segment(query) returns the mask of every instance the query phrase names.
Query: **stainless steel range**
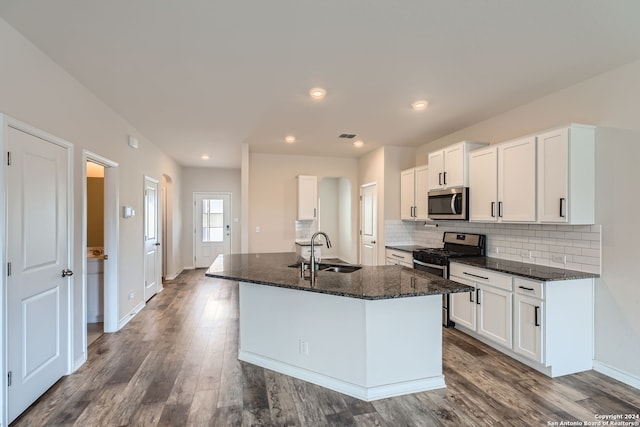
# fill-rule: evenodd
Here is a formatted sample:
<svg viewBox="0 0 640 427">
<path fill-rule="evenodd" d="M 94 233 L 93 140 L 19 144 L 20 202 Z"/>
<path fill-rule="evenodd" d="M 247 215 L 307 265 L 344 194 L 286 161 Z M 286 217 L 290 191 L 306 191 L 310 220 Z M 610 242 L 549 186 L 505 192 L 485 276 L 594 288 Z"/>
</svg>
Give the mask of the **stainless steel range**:
<svg viewBox="0 0 640 427">
<path fill-rule="evenodd" d="M 449 278 L 449 261 L 454 258 L 474 256 L 484 256 L 486 249 L 486 236 L 479 234 L 445 232 L 443 236 L 444 248 L 430 248 L 419 250 L 413 252 L 413 258 L 414 268 L 422 271 L 426 271 L 445 278 Z M 448 327 L 455 325 L 450 319 L 448 310 L 449 306 L 449 294 L 443 294 L 443 326 Z"/>
</svg>

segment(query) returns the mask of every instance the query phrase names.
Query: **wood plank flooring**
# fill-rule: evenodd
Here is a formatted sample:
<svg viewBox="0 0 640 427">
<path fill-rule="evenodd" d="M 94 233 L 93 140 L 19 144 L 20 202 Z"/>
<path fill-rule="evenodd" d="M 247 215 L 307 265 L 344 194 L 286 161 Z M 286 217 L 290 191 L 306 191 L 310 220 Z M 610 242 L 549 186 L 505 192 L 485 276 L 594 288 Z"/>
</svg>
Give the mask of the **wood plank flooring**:
<svg viewBox="0 0 640 427">
<path fill-rule="evenodd" d="M 293 378 L 238 361 L 238 286 L 236 282 L 206 278 L 202 269 L 183 273 L 175 280 L 165 284 L 165 289 L 118 333 L 104 335 L 89 347 L 89 361 L 75 373 L 62 379 L 11 425 L 14 426 L 372 426 L 546 426 L 553 422 L 596 421 L 595 414 L 640 414 L 640 391 L 592 371 L 551 379 L 454 330 L 445 329 L 443 354 L 446 389 L 420 393 L 367 403 Z"/>
</svg>

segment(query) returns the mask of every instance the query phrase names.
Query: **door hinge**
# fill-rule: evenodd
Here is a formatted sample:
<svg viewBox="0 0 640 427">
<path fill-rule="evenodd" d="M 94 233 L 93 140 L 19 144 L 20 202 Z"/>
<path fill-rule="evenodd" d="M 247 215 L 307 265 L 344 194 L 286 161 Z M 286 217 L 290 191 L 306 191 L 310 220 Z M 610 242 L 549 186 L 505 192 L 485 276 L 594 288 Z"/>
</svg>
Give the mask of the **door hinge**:
<svg viewBox="0 0 640 427">
<path fill-rule="evenodd" d="M 11 276 L 11 270 L 12 266 L 11 262 L 8 262 L 7 265 L 7 275 L 8 277 Z"/>
<path fill-rule="evenodd" d="M 8 374 L 8 387 L 12 385 L 12 371 L 9 371 Z"/>
<path fill-rule="evenodd" d="M 11 153 L 9 150 L 7 153 L 7 165 L 10 166 L 11 164 Z"/>
</svg>

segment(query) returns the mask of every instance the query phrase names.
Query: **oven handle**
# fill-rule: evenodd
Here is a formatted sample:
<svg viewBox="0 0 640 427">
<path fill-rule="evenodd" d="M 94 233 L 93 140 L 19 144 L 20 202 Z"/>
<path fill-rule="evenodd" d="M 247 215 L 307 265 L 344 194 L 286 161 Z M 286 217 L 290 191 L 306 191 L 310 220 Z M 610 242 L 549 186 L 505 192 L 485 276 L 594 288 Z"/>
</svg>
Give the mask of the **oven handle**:
<svg viewBox="0 0 640 427">
<path fill-rule="evenodd" d="M 415 265 L 416 264 L 421 266 L 433 268 L 441 270 L 445 270 L 445 266 L 435 265 L 422 262 L 414 259 L 413 261 Z"/>
</svg>

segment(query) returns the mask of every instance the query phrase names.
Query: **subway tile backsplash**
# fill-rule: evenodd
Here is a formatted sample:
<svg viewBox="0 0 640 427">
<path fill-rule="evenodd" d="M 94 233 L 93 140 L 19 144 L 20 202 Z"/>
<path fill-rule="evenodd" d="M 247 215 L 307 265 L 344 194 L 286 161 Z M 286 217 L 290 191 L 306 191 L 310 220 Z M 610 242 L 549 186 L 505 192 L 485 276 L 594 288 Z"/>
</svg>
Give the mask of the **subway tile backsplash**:
<svg viewBox="0 0 640 427">
<path fill-rule="evenodd" d="M 423 222 L 409 222 L 397 220 L 386 220 L 385 225 L 385 244 L 407 244 L 431 247 L 442 247 L 442 236 L 444 231 L 465 232 L 487 235 L 487 256 L 504 259 L 600 274 L 601 258 L 601 225 L 564 225 L 542 224 L 489 224 L 458 221 L 440 221 L 428 222 L 426 227 Z"/>
</svg>

